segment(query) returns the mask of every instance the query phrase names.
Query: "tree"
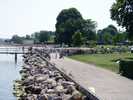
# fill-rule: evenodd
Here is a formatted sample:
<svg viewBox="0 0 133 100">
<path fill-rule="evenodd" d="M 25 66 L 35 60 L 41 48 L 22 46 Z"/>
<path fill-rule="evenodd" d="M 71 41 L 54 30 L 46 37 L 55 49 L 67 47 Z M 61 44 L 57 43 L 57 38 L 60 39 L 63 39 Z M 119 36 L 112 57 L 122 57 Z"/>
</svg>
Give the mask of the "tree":
<svg viewBox="0 0 133 100">
<path fill-rule="evenodd" d="M 122 42 L 125 42 L 127 39 L 127 35 L 126 37 L 127 34 L 123 32 L 116 34 L 113 38 L 113 40 L 114 44 Z"/>
<path fill-rule="evenodd" d="M 117 34 L 118 32 L 116 27 L 112 25 L 109 25 L 109 26 L 103 29 L 101 33 L 101 34 L 108 33 L 111 35 L 113 35 L 113 36 Z"/>
<path fill-rule="evenodd" d="M 31 37 L 34 41 L 35 44 L 38 44 L 39 42 L 39 34 L 41 33 L 38 32 L 36 32 L 32 34 Z"/>
<path fill-rule="evenodd" d="M 82 26 L 82 22 L 83 20 L 82 16 L 79 11 L 75 8 L 71 8 L 69 9 L 65 9 L 61 11 L 57 17 L 56 30 L 56 42 L 60 43 L 64 43 L 70 45 L 72 42 L 72 37 L 75 32 L 79 30 L 81 30 Z"/>
<path fill-rule="evenodd" d="M 50 37 L 49 34 L 49 32 L 45 31 L 40 31 L 39 35 L 38 39 L 39 37 L 39 42 L 44 43 L 48 41 Z"/>
<path fill-rule="evenodd" d="M 88 20 L 84 20 L 83 29 L 82 28 L 82 33 L 85 33 L 83 34 L 87 42 L 89 39 L 89 41 L 92 40 L 96 40 L 96 22 L 91 20 L 92 19 L 86 19 Z"/>
<path fill-rule="evenodd" d="M 116 27 L 112 25 L 109 25 L 108 27 L 105 28 L 104 29 L 100 30 L 97 32 L 98 40 L 99 43 L 103 43 L 106 42 L 106 45 L 107 43 L 113 43 L 111 41 L 113 41 L 113 38 L 108 38 L 109 40 L 106 40 L 106 37 L 114 37 L 116 34 L 118 34 L 118 31 Z M 110 41 L 110 42 L 109 42 Z"/>
<path fill-rule="evenodd" d="M 57 17 L 56 30 L 56 42 L 61 44 L 64 43 L 70 45 L 72 42 L 72 37 L 75 32 L 80 31 L 82 33 L 82 37 L 83 37 L 85 41 L 91 40 L 95 40 L 96 38 L 96 22 L 91 20 L 92 19 L 86 19 L 88 20 L 83 19 L 82 16 L 79 11 L 75 8 L 71 8 L 69 9 L 65 9 L 61 11 Z"/>
<path fill-rule="evenodd" d="M 118 24 L 119 25 L 125 27 L 128 34 L 128 38 L 131 40 L 133 40 L 133 0 L 116 0 L 115 4 L 114 2 L 110 10 L 111 14 L 111 18 L 112 20 L 116 20 Z"/>
<path fill-rule="evenodd" d="M 111 44 L 112 42 L 112 35 L 110 33 L 107 33 L 103 34 L 103 39 L 105 44 Z"/>
<path fill-rule="evenodd" d="M 11 41 L 15 42 L 13 43 L 21 44 L 23 39 L 25 38 L 21 37 L 17 36 L 19 35 L 13 35 L 11 39 Z"/>
<path fill-rule="evenodd" d="M 72 37 L 74 47 L 75 46 L 81 46 L 83 42 L 82 33 L 80 32 L 75 32 Z"/>
<path fill-rule="evenodd" d="M 26 39 L 31 39 L 30 35 L 26 35 L 25 38 Z"/>
<path fill-rule="evenodd" d="M 106 29 L 106 31 L 108 31 L 112 36 L 113 34 L 113 36 L 117 34 L 118 32 L 117 28 L 113 25 L 109 25 Z"/>
<path fill-rule="evenodd" d="M 39 31 L 41 32 L 36 32 L 31 35 L 31 38 L 34 39 L 35 44 L 36 43 L 45 43 L 49 41 L 53 41 L 52 42 L 54 41 L 55 33 L 56 32 L 48 31 Z"/>
</svg>

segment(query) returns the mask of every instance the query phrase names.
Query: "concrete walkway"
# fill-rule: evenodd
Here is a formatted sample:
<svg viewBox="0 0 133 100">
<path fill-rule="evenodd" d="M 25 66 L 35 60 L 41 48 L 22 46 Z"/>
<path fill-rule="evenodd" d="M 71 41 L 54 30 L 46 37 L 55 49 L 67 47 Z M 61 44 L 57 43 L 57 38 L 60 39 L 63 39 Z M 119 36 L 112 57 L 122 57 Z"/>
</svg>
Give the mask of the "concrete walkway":
<svg viewBox="0 0 133 100">
<path fill-rule="evenodd" d="M 133 80 L 131 80 L 109 71 L 95 66 L 95 65 L 88 64 L 73 60 L 68 58 L 60 59 L 56 59 L 52 57 L 51 62 L 56 64 L 57 67 L 69 75 L 73 77 L 74 80 L 80 83 L 83 87 L 87 89 L 92 88 L 96 89 L 95 90 L 95 94 L 102 100 L 133 100 Z"/>
</svg>

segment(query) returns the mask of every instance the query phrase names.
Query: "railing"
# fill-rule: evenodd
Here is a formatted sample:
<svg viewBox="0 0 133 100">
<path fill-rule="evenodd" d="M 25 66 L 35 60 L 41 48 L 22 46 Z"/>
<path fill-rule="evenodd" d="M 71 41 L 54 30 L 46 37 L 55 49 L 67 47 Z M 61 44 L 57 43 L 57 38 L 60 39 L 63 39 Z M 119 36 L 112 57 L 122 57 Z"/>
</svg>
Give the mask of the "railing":
<svg viewBox="0 0 133 100">
<path fill-rule="evenodd" d="M 0 54 L 22 54 L 28 52 L 28 48 L 16 47 L 0 47 Z"/>
</svg>

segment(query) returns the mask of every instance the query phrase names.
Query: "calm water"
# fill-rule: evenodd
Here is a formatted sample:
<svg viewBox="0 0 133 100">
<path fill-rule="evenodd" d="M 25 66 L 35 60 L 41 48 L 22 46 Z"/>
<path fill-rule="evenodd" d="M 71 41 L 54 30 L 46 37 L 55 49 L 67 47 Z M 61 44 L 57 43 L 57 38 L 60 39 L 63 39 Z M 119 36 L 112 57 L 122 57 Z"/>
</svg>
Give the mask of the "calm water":
<svg viewBox="0 0 133 100">
<path fill-rule="evenodd" d="M 15 59 L 14 61 L 15 57 L 14 59 L 15 56 L 10 54 L 0 54 L 0 100 L 16 100 L 12 93 L 13 89 L 13 80 L 18 79 L 20 79 L 19 71 L 22 65 L 22 55 L 18 55 L 17 58 L 18 56 L 17 64 L 15 64 Z"/>
</svg>

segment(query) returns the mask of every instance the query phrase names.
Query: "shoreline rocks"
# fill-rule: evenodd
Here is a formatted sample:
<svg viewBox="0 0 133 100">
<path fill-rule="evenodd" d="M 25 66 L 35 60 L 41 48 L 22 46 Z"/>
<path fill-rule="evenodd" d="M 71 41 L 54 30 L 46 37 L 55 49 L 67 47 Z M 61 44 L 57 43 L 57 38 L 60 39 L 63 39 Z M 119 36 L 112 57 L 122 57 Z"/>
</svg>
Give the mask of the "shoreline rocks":
<svg viewBox="0 0 133 100">
<path fill-rule="evenodd" d="M 13 94 L 16 96 L 17 100 L 86 100 L 82 93 L 76 89 L 76 87 L 75 83 L 72 82 L 67 80 L 61 75 L 59 71 L 55 70 L 56 69 L 46 63 L 42 58 L 38 56 L 38 52 L 34 51 L 35 53 L 30 54 L 26 54 L 22 57 L 24 57 L 23 62 L 24 60 L 24 66 L 23 64 L 22 69 L 20 72 L 21 76 L 21 80 L 18 80 L 14 81 L 14 89 Z"/>
</svg>

